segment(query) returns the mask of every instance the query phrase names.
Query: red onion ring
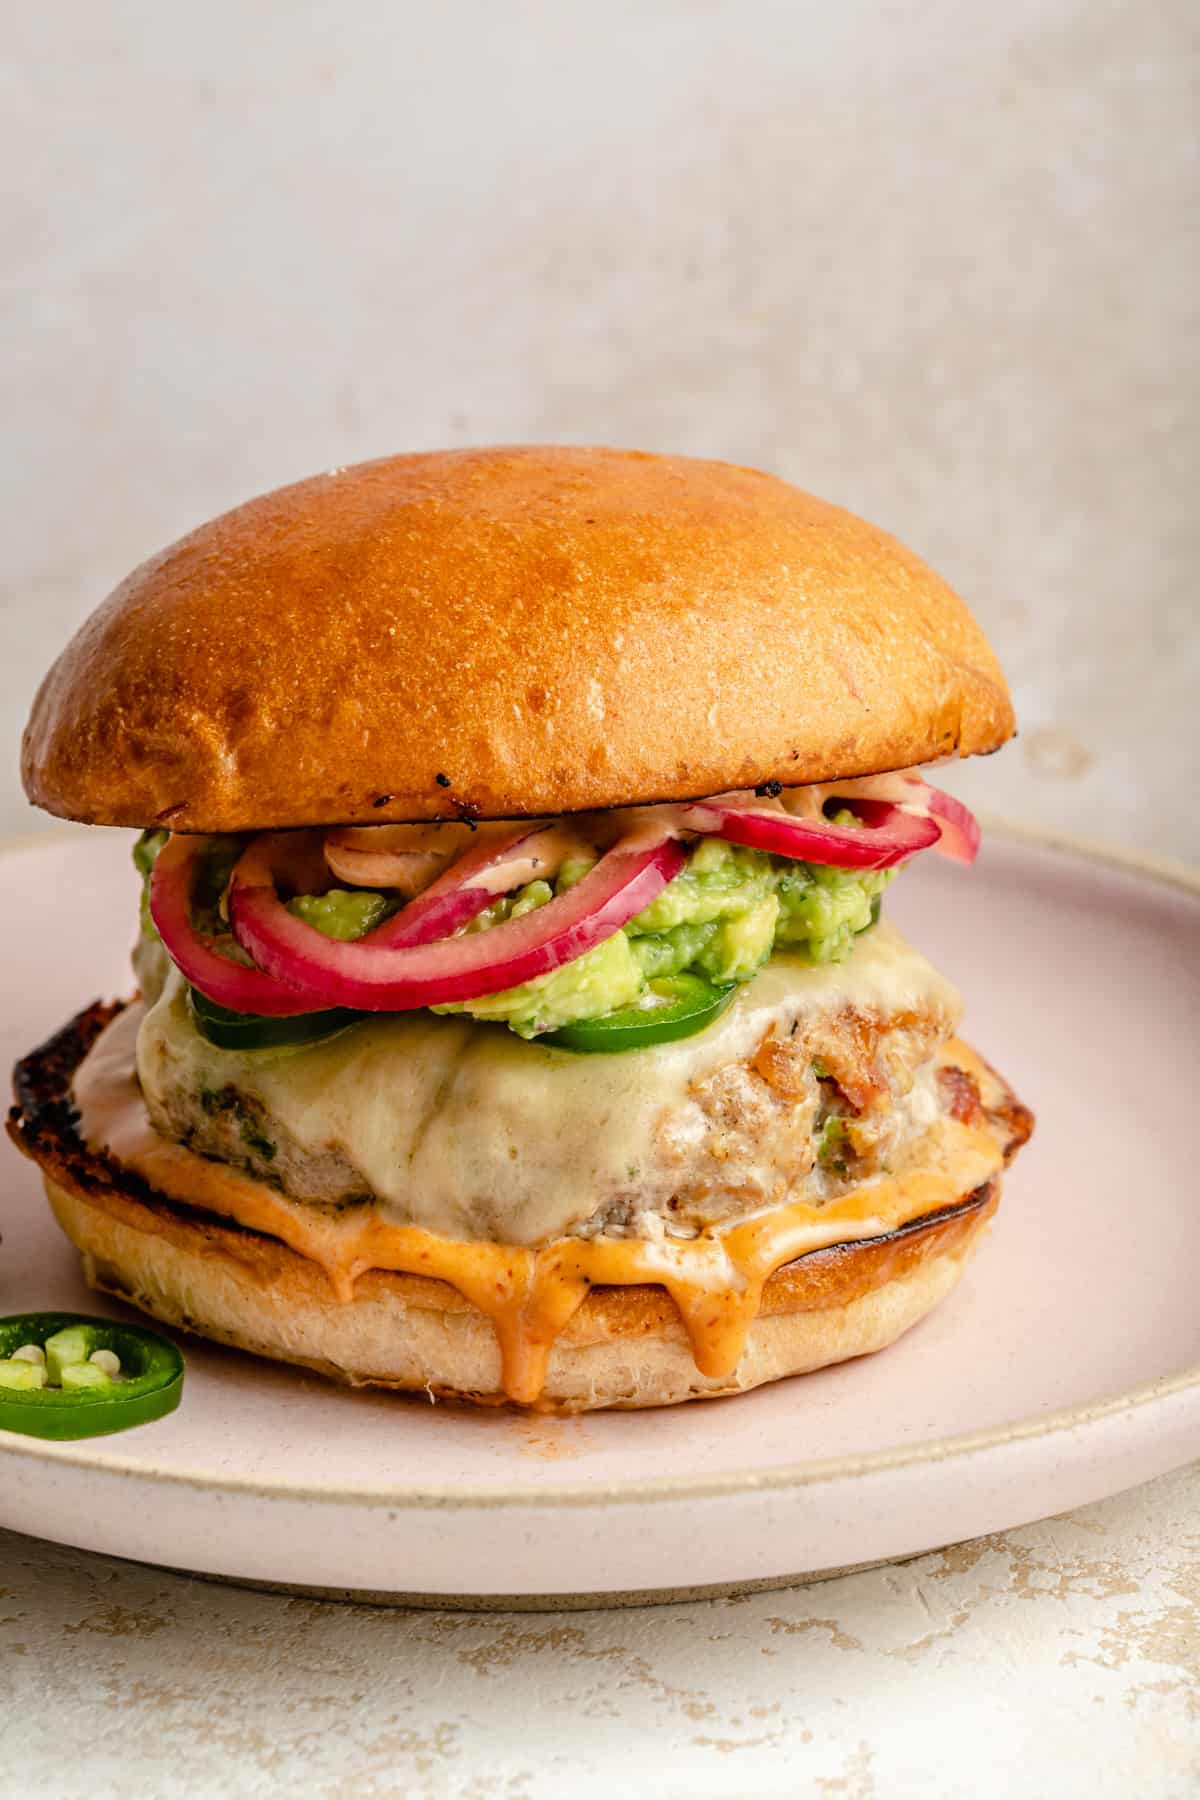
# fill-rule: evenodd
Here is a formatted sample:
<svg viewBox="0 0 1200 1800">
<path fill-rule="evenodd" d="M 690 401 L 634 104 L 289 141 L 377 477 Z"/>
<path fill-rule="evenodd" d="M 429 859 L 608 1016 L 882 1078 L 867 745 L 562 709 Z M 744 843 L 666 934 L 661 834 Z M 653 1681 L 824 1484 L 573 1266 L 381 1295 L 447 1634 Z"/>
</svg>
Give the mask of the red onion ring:
<svg viewBox="0 0 1200 1800">
<path fill-rule="evenodd" d="M 663 828 L 652 837 L 619 841 L 576 886 L 530 913 L 484 932 L 421 944 L 381 945 L 378 932 L 349 944 L 329 939 L 289 912 L 276 890 L 276 874 L 285 853 L 280 834 L 264 834 L 252 841 L 235 868 L 229 891 L 230 920 L 236 939 L 266 974 L 285 982 L 319 1005 L 346 1005 L 369 1011 L 397 1011 L 476 998 L 518 985 L 572 961 L 605 940 L 650 903 L 685 864 L 686 850 Z"/>
<path fill-rule="evenodd" d="M 806 819 L 793 816 L 781 807 L 755 805 L 736 796 L 722 796 L 687 806 L 680 816 L 685 828 L 732 841 L 788 858 L 842 868 L 875 869 L 889 868 L 937 842 L 938 828 L 931 820 L 913 817 L 893 804 L 853 801 L 853 809 L 864 816 L 863 826 L 855 828 L 836 825 L 819 818 Z"/>
<path fill-rule="evenodd" d="M 189 982 L 217 1004 L 234 1011 L 271 1016 L 292 1016 L 315 1010 L 311 999 L 255 968 L 248 968 L 219 953 L 214 939 L 195 930 L 191 916 L 192 900 L 208 843 L 207 838 L 172 835 L 159 851 L 150 880 L 150 909 L 154 924 L 171 958 Z"/>
<path fill-rule="evenodd" d="M 981 831 L 978 821 L 968 808 L 954 796 L 933 788 L 926 788 L 926 801 L 930 815 L 938 826 L 941 834 L 933 849 L 947 858 L 969 866 L 976 860 L 981 839 Z"/>
<path fill-rule="evenodd" d="M 432 884 L 390 920 L 368 935 L 371 946 L 395 948 L 429 943 L 452 935 L 503 895 L 534 879 L 551 877 L 561 866 L 566 839 L 558 827 L 539 822 L 507 833 L 501 841 L 484 842 L 455 861 Z"/>
<path fill-rule="evenodd" d="M 760 804 L 748 793 L 724 795 L 679 807 L 637 809 L 638 827 L 611 849 L 576 887 L 523 918 L 466 939 L 453 936 L 497 898 L 542 873 L 555 873 L 571 847 L 561 825 L 539 820 L 488 837 L 457 859 L 395 917 L 355 944 L 331 940 L 288 912 L 277 892 L 278 879 L 297 857 L 312 856 L 312 834 L 270 833 L 255 839 L 237 866 L 228 896 L 233 935 L 257 965 L 249 969 L 222 954 L 216 939 L 195 930 L 191 905 L 208 840 L 172 836 L 157 859 L 150 890 L 151 915 L 172 959 L 190 982 L 217 1003 L 241 1012 L 283 1017 L 338 1004 L 382 1012 L 477 998 L 534 978 L 586 953 L 644 908 L 681 869 L 687 854 L 677 841 L 680 832 L 713 835 L 793 859 L 852 869 L 886 869 L 928 847 L 965 864 L 974 861 L 980 839 L 979 823 L 961 802 L 924 782 L 914 770 L 793 791 L 792 802 L 808 809 L 808 816 L 791 811 L 786 801 Z M 838 799 L 854 810 L 862 823 L 853 829 L 823 819 L 820 807 Z"/>
<path fill-rule="evenodd" d="M 932 787 L 915 771 L 900 771 L 889 774 L 827 785 L 820 790 L 825 798 L 844 798 L 859 811 L 859 801 L 890 803 L 913 817 L 931 819 L 938 826 L 939 838 L 931 847 L 939 854 L 968 866 L 976 860 L 981 839 L 980 825 L 968 808 L 952 795 Z"/>
</svg>

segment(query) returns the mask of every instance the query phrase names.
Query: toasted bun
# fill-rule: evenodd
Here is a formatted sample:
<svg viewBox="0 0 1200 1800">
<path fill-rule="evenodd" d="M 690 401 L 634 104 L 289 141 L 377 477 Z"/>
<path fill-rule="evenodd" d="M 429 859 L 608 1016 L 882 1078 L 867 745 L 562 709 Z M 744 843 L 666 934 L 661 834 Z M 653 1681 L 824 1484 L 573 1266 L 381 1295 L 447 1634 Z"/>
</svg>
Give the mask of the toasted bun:
<svg viewBox="0 0 1200 1800">
<path fill-rule="evenodd" d="M 79 1135 L 70 1086 L 74 1070 L 115 1008 L 96 1005 L 19 1064 L 9 1130 L 19 1148 L 38 1163 L 56 1219 L 81 1253 L 88 1282 L 169 1324 L 263 1356 L 312 1368 L 337 1380 L 502 1404 L 500 1355 L 491 1321 L 449 1283 L 427 1277 L 380 1271 L 359 1274 L 350 1299 L 336 1297 L 324 1269 L 276 1239 L 180 1204 L 120 1163 L 87 1147 Z M 555 1343 L 540 1406 L 544 1411 L 653 1406 L 735 1392 L 882 1348 L 920 1319 L 954 1286 L 998 1201 L 1000 1181 L 994 1180 L 885 1235 L 810 1252 L 771 1275 L 739 1362 L 729 1378 L 711 1379 L 698 1373 L 673 1300 L 656 1285 L 594 1287 Z M 995 1073 L 988 1071 L 995 1092 L 987 1109 L 1008 1161 L 1030 1133 L 1032 1117 Z"/>
<path fill-rule="evenodd" d="M 310 1368 L 347 1384 L 378 1386 L 488 1404 L 504 1404 L 496 1336 L 486 1317 L 444 1282 L 376 1271 L 359 1276 L 351 1303 L 338 1303 L 321 1268 L 274 1240 L 164 1206 L 148 1205 L 117 1188 L 86 1191 L 68 1176 L 46 1179 L 46 1192 L 61 1228 L 81 1253 L 87 1282 L 166 1323 L 258 1355 Z M 739 1364 L 726 1380 L 699 1375 L 674 1307 L 663 1291 L 649 1286 L 594 1290 L 554 1346 L 539 1410 L 571 1412 L 610 1407 L 649 1407 L 732 1393 L 884 1348 L 930 1311 L 957 1282 L 996 1204 L 999 1184 L 993 1183 L 958 1209 L 891 1237 L 812 1253 L 772 1276 Z"/>
<path fill-rule="evenodd" d="M 964 603 L 916 557 L 883 532 L 768 475 L 721 463 L 593 448 L 505 448 L 402 456 L 329 473 L 255 500 L 208 524 L 137 569 L 81 629 L 42 683 L 23 742 L 23 775 L 29 799 L 53 813 L 87 822 L 202 832 L 332 823 L 539 814 L 696 796 L 775 779 L 799 785 L 997 749 L 1013 732 L 1011 704 L 993 653 Z"/>
</svg>

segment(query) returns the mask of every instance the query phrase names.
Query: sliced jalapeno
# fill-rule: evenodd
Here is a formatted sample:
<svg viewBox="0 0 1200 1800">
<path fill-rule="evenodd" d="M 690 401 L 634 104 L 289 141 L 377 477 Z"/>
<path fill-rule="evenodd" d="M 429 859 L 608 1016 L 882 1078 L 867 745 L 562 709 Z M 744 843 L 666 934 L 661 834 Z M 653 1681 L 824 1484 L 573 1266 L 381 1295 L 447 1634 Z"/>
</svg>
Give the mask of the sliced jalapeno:
<svg viewBox="0 0 1200 1800">
<path fill-rule="evenodd" d="M 577 1020 L 541 1038 L 540 1042 L 580 1052 L 610 1053 L 639 1048 L 689 1036 L 705 1028 L 725 1010 L 735 993 L 735 985 L 714 985 L 693 973 L 684 973 L 652 979 L 642 1001 L 595 1018 Z"/>
<path fill-rule="evenodd" d="M 76 1439 L 115 1432 L 158 1419 L 179 1406 L 184 1369 L 183 1356 L 171 1342 L 146 1328 L 106 1319 L 59 1313 L 38 1313 L 0 1319 L 0 1429 L 52 1440 Z"/>
<path fill-rule="evenodd" d="M 289 1016 L 270 1017 L 236 1012 L 217 1004 L 195 988 L 189 988 L 189 1004 L 193 1018 L 202 1036 L 218 1047 L 237 1050 L 265 1049 L 312 1042 L 331 1035 L 365 1016 L 354 1009 L 336 1008 Z"/>
</svg>

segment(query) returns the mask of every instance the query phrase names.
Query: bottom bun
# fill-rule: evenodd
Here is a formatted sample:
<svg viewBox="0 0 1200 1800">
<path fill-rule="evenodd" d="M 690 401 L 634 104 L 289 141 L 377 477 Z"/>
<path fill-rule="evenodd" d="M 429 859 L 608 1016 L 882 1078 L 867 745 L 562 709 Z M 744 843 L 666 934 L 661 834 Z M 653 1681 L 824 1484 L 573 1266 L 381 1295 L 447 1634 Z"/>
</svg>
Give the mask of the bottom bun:
<svg viewBox="0 0 1200 1800">
<path fill-rule="evenodd" d="M 371 1385 L 487 1404 L 505 1403 L 499 1345 L 491 1320 L 448 1282 L 424 1276 L 367 1269 L 339 1299 L 324 1267 L 276 1238 L 185 1204 L 82 1140 L 71 1094 L 73 1072 L 118 1008 L 96 1005 L 19 1064 L 9 1130 L 18 1147 L 40 1165 L 55 1218 L 80 1253 L 89 1284 L 175 1327 L 272 1359 L 307 1367 L 350 1385 Z M 699 1372 L 676 1305 L 663 1287 L 641 1283 L 593 1286 L 553 1343 L 538 1410 L 568 1412 L 608 1407 L 649 1407 L 733 1393 L 885 1348 L 928 1313 L 957 1283 L 999 1200 L 1000 1180 L 996 1177 L 883 1235 L 813 1250 L 778 1269 L 763 1286 L 762 1303 L 733 1372 L 713 1378 Z M 1005 1163 L 1029 1135 L 1033 1118 L 995 1073 L 981 1063 L 986 1116 Z"/>
<path fill-rule="evenodd" d="M 351 1303 L 336 1301 L 322 1268 L 272 1240 L 109 1193 L 97 1197 L 47 1177 L 46 1191 L 59 1224 L 81 1253 L 88 1283 L 172 1326 L 269 1358 L 310 1368 L 347 1384 L 380 1386 L 492 1404 L 504 1403 L 499 1350 L 490 1321 L 441 1282 L 376 1271 L 359 1276 Z M 723 1380 L 701 1376 L 670 1301 L 651 1288 L 603 1289 L 590 1295 L 552 1349 L 540 1409 L 570 1412 L 609 1407 L 649 1407 L 733 1393 L 885 1348 L 923 1317 L 955 1286 L 996 1205 L 999 1184 L 993 1182 L 958 1208 L 883 1239 L 811 1253 L 773 1276 L 735 1371 Z"/>
</svg>

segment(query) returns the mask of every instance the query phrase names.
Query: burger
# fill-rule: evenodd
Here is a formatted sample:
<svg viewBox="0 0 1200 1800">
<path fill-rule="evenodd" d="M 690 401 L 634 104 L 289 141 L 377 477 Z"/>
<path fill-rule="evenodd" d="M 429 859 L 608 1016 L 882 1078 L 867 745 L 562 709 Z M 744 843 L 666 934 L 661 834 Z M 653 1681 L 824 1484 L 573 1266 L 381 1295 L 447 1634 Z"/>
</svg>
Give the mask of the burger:
<svg viewBox="0 0 1200 1800">
<path fill-rule="evenodd" d="M 50 1204 L 93 1286 L 175 1327 L 347 1382 L 553 1410 L 651 1406 L 736 1392 L 885 1347 L 954 1287 L 997 1206 L 1002 1170 L 1032 1128 L 1029 1112 L 959 1032 L 958 993 L 887 919 L 886 889 L 917 855 L 975 858 L 976 821 L 922 769 L 999 748 L 1014 730 L 1009 694 L 986 638 L 958 596 L 892 537 L 770 475 L 721 463 L 603 449 L 518 447 L 406 455 L 324 474 L 241 505 L 139 567 L 84 625 L 43 681 L 23 742 L 29 799 L 59 817 L 140 831 L 133 854 L 142 883 L 133 998 L 91 1005 L 17 1067 L 12 1136 L 41 1167 Z"/>
</svg>

